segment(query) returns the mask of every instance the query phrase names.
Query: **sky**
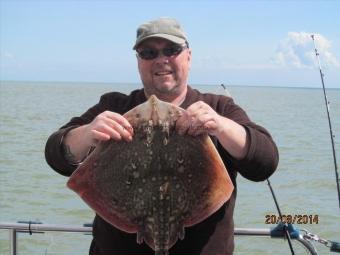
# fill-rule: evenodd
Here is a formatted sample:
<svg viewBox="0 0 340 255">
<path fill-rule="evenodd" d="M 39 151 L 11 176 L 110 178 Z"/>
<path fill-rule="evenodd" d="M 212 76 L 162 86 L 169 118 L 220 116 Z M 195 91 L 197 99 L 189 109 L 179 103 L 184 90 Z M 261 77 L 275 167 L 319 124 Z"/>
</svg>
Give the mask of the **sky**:
<svg viewBox="0 0 340 255">
<path fill-rule="evenodd" d="M 140 82 L 135 53 L 132 49 L 135 39 L 137 26 L 145 22 L 160 17 L 172 17 L 178 20 L 187 34 L 192 54 L 192 63 L 189 80 L 190 84 L 211 84 L 299 87 L 321 87 L 321 81 L 314 51 L 314 46 L 310 35 L 314 34 L 317 48 L 319 53 L 326 86 L 332 88 L 340 88 L 340 1 L 306 1 L 302 0 L 290 1 L 269 0 L 265 1 L 209 1 L 197 0 L 147 1 L 127 0 L 123 1 L 111 0 L 0 0 L 0 80 L 33 81 L 116 82 L 133 83 Z"/>
</svg>

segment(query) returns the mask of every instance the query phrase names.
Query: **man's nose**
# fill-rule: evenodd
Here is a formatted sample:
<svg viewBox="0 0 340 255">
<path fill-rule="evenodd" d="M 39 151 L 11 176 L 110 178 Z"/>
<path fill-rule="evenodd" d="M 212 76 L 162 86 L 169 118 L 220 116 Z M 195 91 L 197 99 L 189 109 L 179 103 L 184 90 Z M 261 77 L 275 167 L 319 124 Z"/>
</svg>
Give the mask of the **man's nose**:
<svg viewBox="0 0 340 255">
<path fill-rule="evenodd" d="M 159 54 L 155 60 L 157 63 L 168 63 L 169 61 L 169 57 L 165 56 L 160 50 Z"/>
</svg>

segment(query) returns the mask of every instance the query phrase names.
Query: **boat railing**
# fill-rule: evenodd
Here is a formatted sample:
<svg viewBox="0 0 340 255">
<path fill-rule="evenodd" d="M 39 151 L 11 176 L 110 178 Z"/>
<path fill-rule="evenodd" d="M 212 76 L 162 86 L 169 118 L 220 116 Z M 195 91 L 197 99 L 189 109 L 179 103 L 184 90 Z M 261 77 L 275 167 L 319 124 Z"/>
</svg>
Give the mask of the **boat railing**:
<svg viewBox="0 0 340 255">
<path fill-rule="evenodd" d="M 85 224 L 82 226 L 48 224 L 44 224 L 40 222 L 26 221 L 20 221 L 16 223 L 12 223 L 0 222 L 0 229 L 7 229 L 9 232 L 9 237 L 10 255 L 17 255 L 18 253 L 17 249 L 18 237 L 18 233 L 28 233 L 32 235 L 34 233 L 57 232 L 71 232 L 87 234 L 92 234 L 92 224 Z M 284 225 L 277 224 L 275 228 L 235 228 L 233 233 L 237 236 L 260 236 L 285 239 L 285 230 Z M 301 231 L 290 224 L 288 230 L 292 239 L 297 241 L 302 244 L 311 255 L 316 255 L 318 254 L 316 249 L 312 242 L 313 241 L 319 241 L 310 237 L 317 236 L 312 234 L 305 230 Z M 339 243 L 333 243 L 339 246 L 339 250 L 330 250 L 333 251 L 340 251 L 340 247 Z M 329 247 L 331 247 L 324 243 L 323 244 Z"/>
</svg>

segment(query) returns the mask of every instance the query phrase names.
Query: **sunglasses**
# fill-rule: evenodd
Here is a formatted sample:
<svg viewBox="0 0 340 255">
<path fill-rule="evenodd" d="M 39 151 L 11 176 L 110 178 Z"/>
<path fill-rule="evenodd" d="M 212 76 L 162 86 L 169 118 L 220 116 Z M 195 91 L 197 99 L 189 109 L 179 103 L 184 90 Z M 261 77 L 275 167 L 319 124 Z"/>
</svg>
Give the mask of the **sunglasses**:
<svg viewBox="0 0 340 255">
<path fill-rule="evenodd" d="M 137 56 L 142 59 L 145 60 L 151 60 L 156 59 L 159 55 L 161 51 L 163 55 L 167 57 L 177 56 L 178 55 L 186 48 L 187 48 L 187 45 L 180 45 L 174 44 L 172 45 L 167 47 L 160 50 L 153 48 L 143 48 L 139 50 L 137 50 Z"/>
</svg>

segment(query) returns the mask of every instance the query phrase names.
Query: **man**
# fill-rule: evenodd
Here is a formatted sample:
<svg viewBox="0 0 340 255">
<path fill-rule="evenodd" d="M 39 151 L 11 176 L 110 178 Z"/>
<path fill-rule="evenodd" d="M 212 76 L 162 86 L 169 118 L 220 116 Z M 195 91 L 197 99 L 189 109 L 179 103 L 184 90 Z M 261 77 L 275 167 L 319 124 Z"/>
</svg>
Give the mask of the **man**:
<svg viewBox="0 0 340 255">
<path fill-rule="evenodd" d="M 114 92 L 103 95 L 98 103 L 80 117 L 72 118 L 70 122 L 51 135 L 46 144 L 46 159 L 52 168 L 64 175 L 69 176 L 79 163 L 83 161 L 99 141 L 105 141 L 109 139 L 131 141 L 134 135 L 132 126 L 122 115 L 129 110 L 145 101 L 153 94 L 162 100 L 184 108 L 186 112 L 177 122 L 177 126 L 186 127 L 177 130 L 181 134 L 196 135 L 206 132 L 210 135 L 226 167 L 235 187 L 231 197 L 218 211 L 202 222 L 186 229 L 185 238 L 177 242 L 170 250 L 171 255 L 187 254 L 222 255 L 233 254 L 234 245 L 233 232 L 233 213 L 236 196 L 236 176 L 238 172 L 246 178 L 255 181 L 262 181 L 269 177 L 276 169 L 278 162 L 278 152 L 276 146 L 268 132 L 263 128 L 250 121 L 245 112 L 228 97 L 210 94 L 202 94 L 198 91 L 191 88 L 187 83 L 191 60 L 191 50 L 186 36 L 181 27 L 175 20 L 166 17 L 145 23 L 137 29 L 137 39 L 133 48 L 137 53 L 138 68 L 143 85 L 143 89 L 135 90 L 129 95 Z M 136 244 L 136 235 L 123 232 L 107 223 L 97 215 L 94 220 L 93 231 L 93 239 L 90 250 L 90 255 L 141 255 L 154 253 L 146 244 Z"/>
</svg>

